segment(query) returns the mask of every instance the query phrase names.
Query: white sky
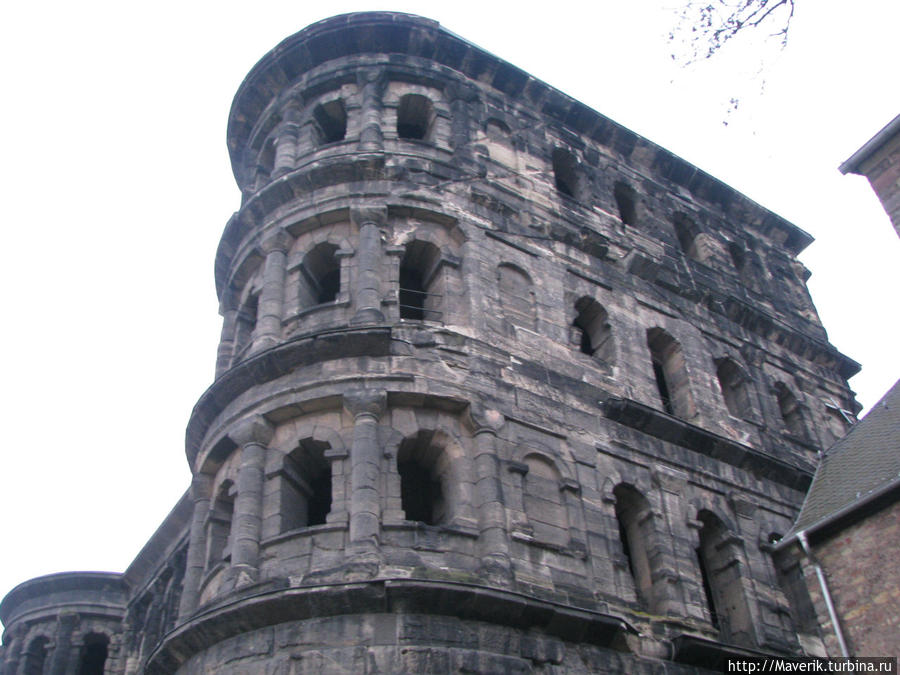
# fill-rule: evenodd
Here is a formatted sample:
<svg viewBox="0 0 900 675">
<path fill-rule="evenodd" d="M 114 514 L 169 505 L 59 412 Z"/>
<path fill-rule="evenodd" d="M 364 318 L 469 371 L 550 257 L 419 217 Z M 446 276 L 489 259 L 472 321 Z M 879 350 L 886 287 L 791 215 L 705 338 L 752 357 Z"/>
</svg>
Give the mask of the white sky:
<svg viewBox="0 0 900 675">
<path fill-rule="evenodd" d="M 184 429 L 194 402 L 211 382 L 220 323 L 213 282 L 213 256 L 225 222 L 240 203 L 224 141 L 231 99 L 249 68 L 279 41 L 316 20 L 347 11 L 384 8 L 364 2 L 303 3 L 272 0 L 144 3 L 52 0 L 9 3 L 0 14 L 2 167 L 4 328 L 0 342 L 5 359 L 2 407 L 6 431 L 0 463 L 0 596 L 26 578 L 57 571 L 95 569 L 124 570 L 190 482 L 184 454 Z M 864 177 L 841 176 L 836 167 L 900 111 L 896 35 L 900 6 L 895 0 L 799 0 L 788 48 L 768 64 L 764 94 L 754 73 L 760 60 L 736 45 L 717 59 L 686 70 L 673 65 L 666 40 L 679 0 L 535 2 L 396 2 L 390 9 L 427 15 L 464 38 L 533 74 L 695 164 L 811 233 L 817 240 L 800 258 L 814 272 L 809 285 L 833 344 L 865 367 L 851 382 L 864 406 L 871 407 L 900 374 L 897 344 L 900 242 Z M 728 98 L 738 95 L 742 105 L 724 126 Z"/>
</svg>

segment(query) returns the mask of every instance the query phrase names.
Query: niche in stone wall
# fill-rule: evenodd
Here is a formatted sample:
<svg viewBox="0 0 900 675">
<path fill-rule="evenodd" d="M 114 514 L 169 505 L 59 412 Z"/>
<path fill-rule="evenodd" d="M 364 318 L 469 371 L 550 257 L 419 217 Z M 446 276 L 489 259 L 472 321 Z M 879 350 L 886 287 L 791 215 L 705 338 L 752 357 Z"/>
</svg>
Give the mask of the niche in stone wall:
<svg viewBox="0 0 900 675">
<path fill-rule="evenodd" d="M 555 186 L 558 192 L 574 199 L 582 199 L 584 191 L 584 180 L 575 157 L 571 152 L 562 148 L 554 148 L 551 157 Z"/>
<path fill-rule="evenodd" d="M 803 417 L 798 399 L 788 387 L 783 382 L 776 382 L 774 389 L 776 398 L 784 427 L 790 434 L 798 438 L 805 438 L 805 428 Z"/>
<path fill-rule="evenodd" d="M 730 414 L 734 417 L 744 419 L 748 418 L 751 413 L 751 404 L 749 392 L 749 379 L 739 365 L 730 358 L 726 357 L 715 360 L 717 377 L 725 404 Z"/>
<path fill-rule="evenodd" d="M 716 515 L 706 509 L 698 513 L 698 519 L 702 526 L 699 533 L 699 544 L 696 551 L 698 568 L 711 624 L 718 630 L 723 641 L 748 646 L 755 645 L 751 615 L 741 577 L 743 567 L 737 538 Z"/>
<path fill-rule="evenodd" d="M 500 295 L 501 309 L 503 316 L 509 324 L 526 328 L 530 330 L 535 330 L 535 301 L 532 281 L 528 274 L 516 266 L 508 263 L 503 263 L 497 267 L 497 283 Z"/>
<path fill-rule="evenodd" d="M 703 233 L 697 224 L 691 219 L 683 214 L 676 214 L 672 221 L 678 242 L 683 252 L 691 259 L 702 262 L 708 257 L 710 252 L 708 247 L 704 241 Z"/>
<path fill-rule="evenodd" d="M 570 540 L 569 522 L 567 510 L 562 492 L 562 478 L 553 461 L 540 454 L 530 453 L 523 458 L 527 469 L 523 481 L 523 503 L 525 514 L 532 531 L 534 539 L 539 542 L 552 544 L 559 547 L 566 547 Z"/>
<path fill-rule="evenodd" d="M 222 481 L 215 492 L 207 524 L 207 569 L 211 568 L 224 559 L 230 557 L 231 549 L 231 531 L 234 512 L 234 501 L 236 494 L 236 487 L 232 480 L 228 479 Z"/>
<path fill-rule="evenodd" d="M 637 224 L 637 206 L 638 200 L 636 191 L 629 185 L 623 182 L 616 182 L 614 186 L 613 194 L 621 220 L 624 224 L 633 226 Z"/>
<path fill-rule="evenodd" d="M 414 240 L 407 243 L 400 263 L 399 276 L 399 297 L 400 315 L 401 319 L 439 321 L 443 319 L 443 291 L 440 275 L 441 252 L 432 242 Z"/>
<path fill-rule="evenodd" d="M 695 406 L 690 390 L 690 385 L 683 351 L 680 344 L 664 329 L 656 327 L 647 330 L 647 342 L 650 352 L 654 376 L 660 401 L 666 413 L 691 420 L 695 412 Z"/>
<path fill-rule="evenodd" d="M 20 672 L 24 675 L 43 675 L 48 653 L 48 647 L 49 639 L 44 636 L 37 636 L 29 641 L 24 654 L 24 659 L 22 663 Z"/>
<path fill-rule="evenodd" d="M 651 509 L 645 497 L 632 486 L 625 484 L 618 484 L 613 491 L 615 499 L 615 511 L 619 529 L 619 539 L 635 589 L 635 593 L 639 603 L 644 607 L 651 608 L 653 601 L 653 584 L 650 552 L 650 544 L 654 537 Z"/>
</svg>

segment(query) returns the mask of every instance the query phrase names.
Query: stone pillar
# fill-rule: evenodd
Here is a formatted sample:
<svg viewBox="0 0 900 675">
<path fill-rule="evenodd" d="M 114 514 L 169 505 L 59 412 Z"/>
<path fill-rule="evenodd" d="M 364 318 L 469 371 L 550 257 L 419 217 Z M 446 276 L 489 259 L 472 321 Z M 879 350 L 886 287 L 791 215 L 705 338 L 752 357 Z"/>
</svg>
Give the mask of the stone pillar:
<svg viewBox="0 0 900 675">
<path fill-rule="evenodd" d="M 212 477 L 206 474 L 198 474 L 193 478 L 190 490 L 194 505 L 190 531 L 190 536 L 183 588 L 179 610 L 179 619 L 183 620 L 195 610 L 199 602 L 199 591 L 206 562 L 206 521 L 210 508 L 212 484 Z"/>
<path fill-rule="evenodd" d="M 239 423 L 228 435 L 241 447 L 241 461 L 238 474 L 237 487 L 232 528 L 233 542 L 229 577 L 237 588 L 256 582 L 259 574 L 259 549 L 262 527 L 263 487 L 268 444 L 274 432 L 273 427 L 259 415 Z"/>
<path fill-rule="evenodd" d="M 281 230 L 266 238 L 261 247 L 266 255 L 263 272 L 263 283 L 260 295 L 256 326 L 251 352 L 258 352 L 276 345 L 280 342 L 281 335 L 284 294 L 285 272 L 287 252 L 290 246 L 290 236 Z"/>
<path fill-rule="evenodd" d="M 51 675 L 65 675 L 70 670 L 75 670 L 71 665 L 72 661 L 77 661 L 77 654 L 73 654 L 72 641 L 73 635 L 79 622 L 78 614 L 68 613 L 62 613 L 57 617 L 56 631 L 54 648 L 50 656 L 49 667 L 45 665 L 45 672 Z"/>
<path fill-rule="evenodd" d="M 359 148 L 361 152 L 379 152 L 384 150 L 383 136 L 381 127 L 382 99 L 384 84 L 383 70 L 379 69 L 360 70 L 358 77 L 358 86 L 361 92 L 361 127 Z"/>
<path fill-rule="evenodd" d="M 453 83 L 445 92 L 449 100 L 451 120 L 450 143 L 455 155 L 462 160 L 472 160 L 472 154 L 469 136 L 469 114 L 470 108 L 478 99 L 477 89 L 467 84 Z"/>
<path fill-rule="evenodd" d="M 343 394 L 344 406 L 354 417 L 354 426 L 350 460 L 351 481 L 349 539 L 351 557 L 377 560 L 380 544 L 381 500 L 378 487 L 380 483 L 383 452 L 378 440 L 378 422 L 386 407 L 386 392 L 382 390 L 357 390 Z"/>
<path fill-rule="evenodd" d="M 10 633 L 9 642 L 5 645 L 3 650 L 0 654 L 3 658 L 0 662 L 0 673 L 5 673 L 9 675 L 15 675 L 18 671 L 19 662 L 24 659 L 24 653 L 27 648 L 25 642 L 26 628 L 24 624 L 18 623 Z"/>
<path fill-rule="evenodd" d="M 228 370 L 230 366 L 234 348 L 234 341 L 238 312 L 236 308 L 222 310 L 223 322 L 217 356 L 215 370 L 215 379 L 219 378 L 222 374 Z"/>
<path fill-rule="evenodd" d="M 293 169 L 297 150 L 299 127 L 298 121 L 301 114 L 296 105 L 292 105 L 284 111 L 283 120 L 277 132 L 276 149 L 274 161 L 273 176 L 283 175 Z"/>
<path fill-rule="evenodd" d="M 386 222 L 387 214 L 386 208 L 375 208 L 369 209 L 352 209 L 350 218 L 359 227 L 359 244 L 356 252 L 357 262 L 355 297 L 356 312 L 351 321 L 352 325 L 379 323 L 385 321 L 381 308 L 380 276 L 379 271 L 382 265 L 382 250 L 380 226 Z"/>
<path fill-rule="evenodd" d="M 480 536 L 479 541 L 482 554 L 482 566 L 486 571 L 508 576 L 510 572 L 509 541 L 506 525 L 506 515 L 499 470 L 499 460 L 497 450 L 497 434 L 504 422 L 502 415 L 494 410 L 482 410 L 470 405 L 469 414 L 474 431 L 475 458 L 475 489 L 478 524 Z"/>
</svg>

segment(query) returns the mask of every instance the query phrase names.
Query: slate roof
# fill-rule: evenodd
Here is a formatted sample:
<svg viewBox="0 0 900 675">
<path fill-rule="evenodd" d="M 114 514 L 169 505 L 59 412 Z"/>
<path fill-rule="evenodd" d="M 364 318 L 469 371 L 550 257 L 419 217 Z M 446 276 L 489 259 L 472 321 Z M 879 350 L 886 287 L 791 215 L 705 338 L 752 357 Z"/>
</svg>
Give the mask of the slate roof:
<svg viewBox="0 0 900 675">
<path fill-rule="evenodd" d="M 838 516 L 854 510 L 895 485 L 900 485 L 900 381 L 898 381 L 858 424 L 842 439 L 833 445 L 825 454 L 817 470 L 798 519 L 792 529 L 791 535 L 803 530 L 816 529 Z"/>
</svg>

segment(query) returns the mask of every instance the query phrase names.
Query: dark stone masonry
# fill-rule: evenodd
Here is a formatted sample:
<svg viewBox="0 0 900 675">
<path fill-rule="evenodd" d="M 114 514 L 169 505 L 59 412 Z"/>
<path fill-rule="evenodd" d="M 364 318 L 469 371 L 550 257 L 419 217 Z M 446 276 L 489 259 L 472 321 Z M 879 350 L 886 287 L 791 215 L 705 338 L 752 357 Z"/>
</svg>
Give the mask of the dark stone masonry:
<svg viewBox="0 0 900 675">
<path fill-rule="evenodd" d="M 214 381 L 194 407 L 185 437 L 193 484 L 124 574 L 68 573 L 37 578 L 13 589 L 0 605 L 3 624 L 2 673 L 68 675 L 155 673 L 690 673 L 734 655 L 823 653 L 819 628 L 799 620 L 790 599 L 802 591 L 772 562 L 771 546 L 795 521 L 821 451 L 846 432 L 841 410 L 858 409 L 847 380 L 859 367 L 829 344 L 805 286 L 808 272 L 796 258 L 811 236 L 681 159 L 426 19 L 391 12 L 341 16 L 312 25 L 281 43 L 254 67 L 236 94 L 228 125 L 228 145 L 243 204 L 226 225 L 216 257 L 215 276 L 223 325 Z"/>
</svg>

